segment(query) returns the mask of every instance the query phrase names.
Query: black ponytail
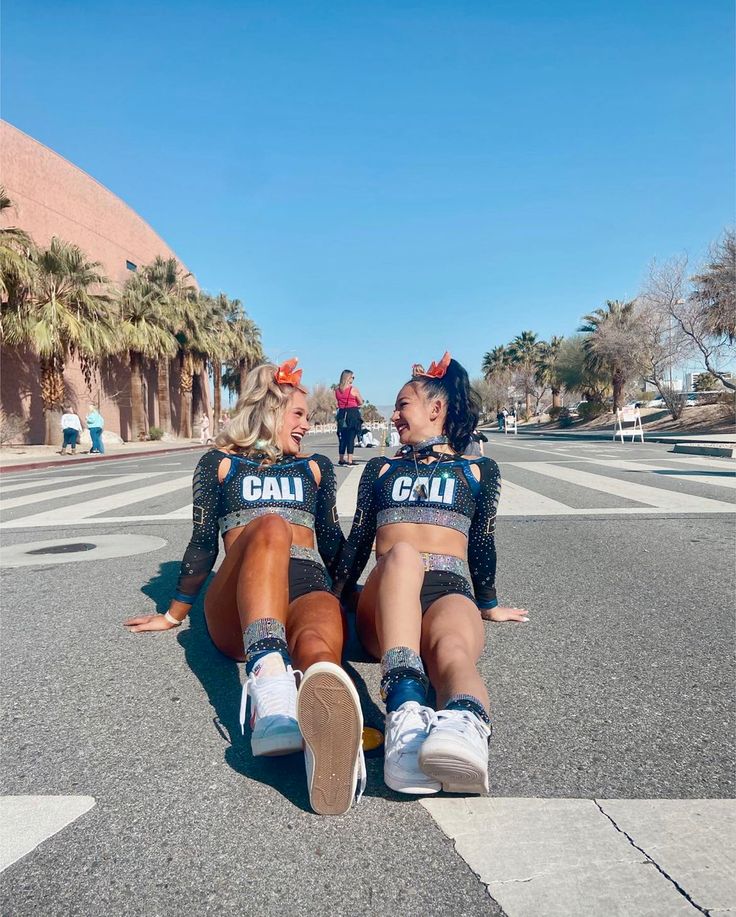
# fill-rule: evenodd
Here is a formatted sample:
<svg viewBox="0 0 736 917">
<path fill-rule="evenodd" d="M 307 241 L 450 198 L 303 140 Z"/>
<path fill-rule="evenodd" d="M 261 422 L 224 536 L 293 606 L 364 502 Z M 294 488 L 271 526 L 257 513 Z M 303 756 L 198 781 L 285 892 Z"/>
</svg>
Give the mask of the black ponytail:
<svg viewBox="0 0 736 917">
<path fill-rule="evenodd" d="M 460 363 L 452 358 L 443 377 L 438 379 L 415 374 L 411 381 L 420 384 L 427 397 L 440 397 L 445 401 L 447 412 L 443 432 L 447 437 L 452 448 L 458 453 L 464 453 L 469 445 L 472 433 L 476 429 L 480 414 L 480 405 L 478 397 L 471 388 L 467 372 Z"/>
</svg>

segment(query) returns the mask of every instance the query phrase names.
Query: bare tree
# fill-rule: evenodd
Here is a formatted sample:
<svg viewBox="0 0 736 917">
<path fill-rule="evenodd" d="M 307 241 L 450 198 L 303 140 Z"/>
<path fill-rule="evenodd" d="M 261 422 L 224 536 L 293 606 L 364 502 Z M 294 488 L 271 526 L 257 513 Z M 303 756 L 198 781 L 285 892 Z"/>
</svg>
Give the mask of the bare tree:
<svg viewBox="0 0 736 917">
<path fill-rule="evenodd" d="M 312 389 L 307 398 L 309 416 L 311 423 L 327 423 L 331 422 L 335 419 L 336 407 L 334 392 L 324 384 L 317 384 Z"/>
<path fill-rule="evenodd" d="M 718 312 L 714 310 L 713 303 L 717 295 L 715 283 L 707 297 L 704 293 L 703 278 L 708 276 L 708 271 L 693 278 L 694 287 L 687 276 L 687 260 L 683 257 L 658 264 L 653 262 L 641 296 L 664 312 L 675 330 L 689 341 L 693 352 L 699 354 L 707 371 L 720 380 L 727 389 L 736 390 L 736 384 L 730 379 L 725 367 L 736 356 L 736 340 L 733 333 L 736 329 L 727 314 L 728 295 L 723 291 Z"/>
</svg>

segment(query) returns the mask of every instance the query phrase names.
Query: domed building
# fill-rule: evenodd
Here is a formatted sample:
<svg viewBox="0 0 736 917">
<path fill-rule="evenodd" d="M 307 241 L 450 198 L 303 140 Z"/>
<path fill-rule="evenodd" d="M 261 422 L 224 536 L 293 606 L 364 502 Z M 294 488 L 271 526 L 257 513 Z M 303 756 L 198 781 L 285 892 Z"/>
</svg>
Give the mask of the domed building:
<svg viewBox="0 0 736 917">
<path fill-rule="evenodd" d="M 89 175 L 50 149 L 6 122 L 0 121 L 1 183 L 14 206 L 1 217 L 4 226 L 16 226 L 26 231 L 38 246 L 47 247 L 54 236 L 78 245 L 90 261 L 98 261 L 109 280 L 121 287 L 132 271 L 158 257 L 177 258 L 172 249 L 144 220 L 119 198 Z M 125 441 L 132 437 L 130 369 L 124 359 L 105 360 L 88 387 L 77 360 L 70 360 L 65 369 L 64 380 L 68 399 L 83 418 L 89 403 L 97 403 L 105 420 L 106 430 L 118 433 Z M 33 352 L 3 348 L 0 369 L 0 403 L 5 413 L 18 415 L 29 423 L 28 442 L 43 443 L 44 423 L 40 394 L 40 376 L 38 358 Z M 144 379 L 144 399 L 149 427 L 159 424 L 155 368 L 148 367 Z M 170 396 L 173 430 L 178 428 L 180 404 L 178 389 L 179 375 L 176 361 L 171 361 Z M 208 384 L 203 374 L 199 379 L 193 411 L 209 407 Z"/>
</svg>

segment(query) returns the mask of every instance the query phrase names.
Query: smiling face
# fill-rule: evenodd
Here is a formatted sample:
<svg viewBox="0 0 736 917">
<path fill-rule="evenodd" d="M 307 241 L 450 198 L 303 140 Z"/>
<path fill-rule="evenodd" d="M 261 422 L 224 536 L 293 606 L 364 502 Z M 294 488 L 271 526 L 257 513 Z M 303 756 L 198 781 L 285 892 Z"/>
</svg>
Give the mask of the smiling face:
<svg viewBox="0 0 736 917">
<path fill-rule="evenodd" d="M 396 399 L 395 408 L 391 418 L 399 434 L 401 445 L 415 444 L 442 434 L 445 415 L 445 406 L 441 399 L 427 397 L 421 385 L 410 382 L 401 389 Z"/>
<path fill-rule="evenodd" d="M 300 452 L 302 439 L 310 427 L 307 417 L 307 403 L 305 394 L 296 388 L 288 403 L 280 433 L 279 444 L 284 455 L 295 455 Z"/>
</svg>

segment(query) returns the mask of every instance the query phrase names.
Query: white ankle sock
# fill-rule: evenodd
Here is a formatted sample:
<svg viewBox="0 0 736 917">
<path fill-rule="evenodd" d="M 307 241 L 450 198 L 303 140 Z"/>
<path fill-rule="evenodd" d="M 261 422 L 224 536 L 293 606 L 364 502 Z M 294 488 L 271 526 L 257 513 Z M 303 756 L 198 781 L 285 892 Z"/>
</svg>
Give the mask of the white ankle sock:
<svg viewBox="0 0 736 917">
<path fill-rule="evenodd" d="M 281 653 L 277 652 L 270 652 L 265 655 L 255 663 L 251 674 L 256 677 L 282 675 L 286 673 L 286 667 Z"/>
</svg>

